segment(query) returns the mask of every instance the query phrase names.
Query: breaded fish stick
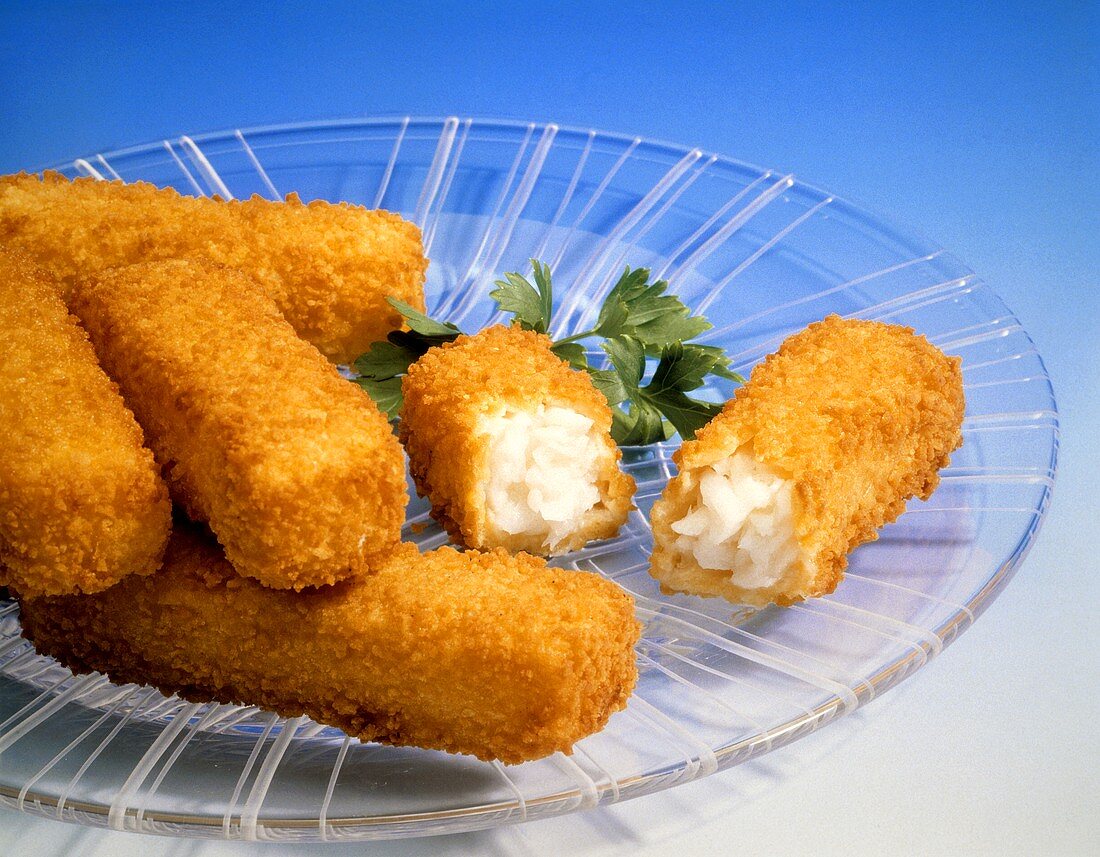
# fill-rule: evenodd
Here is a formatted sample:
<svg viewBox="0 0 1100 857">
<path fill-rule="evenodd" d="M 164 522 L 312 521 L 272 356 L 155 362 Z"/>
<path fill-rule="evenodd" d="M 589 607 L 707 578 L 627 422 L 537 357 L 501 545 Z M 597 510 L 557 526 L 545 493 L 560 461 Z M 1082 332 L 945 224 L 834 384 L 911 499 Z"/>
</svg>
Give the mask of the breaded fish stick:
<svg viewBox="0 0 1100 857">
<path fill-rule="evenodd" d="M 545 335 L 497 325 L 429 351 L 411 366 L 402 384 L 404 400 L 399 431 L 419 493 L 430 498 L 433 514 L 457 542 L 476 549 L 499 547 L 549 556 L 580 548 L 590 540 L 614 537 L 632 508 L 633 479 L 619 470 L 620 452 L 610 435 L 612 416 L 604 396 L 595 389 L 588 374 L 574 370 L 550 351 L 550 340 Z"/>
<path fill-rule="evenodd" d="M 208 521 L 238 571 L 276 588 L 296 588 L 331 583 L 364 570 L 368 555 L 397 543 L 407 501 L 403 455 L 387 421 L 366 394 L 340 376 L 315 348 L 297 336 L 261 289 L 239 271 L 190 260 L 144 263 L 108 271 L 76 285 L 70 303 L 87 328 L 104 367 L 119 384 L 167 478 L 170 492 L 193 519 Z"/>
<path fill-rule="evenodd" d="M 725 409 L 674 455 L 680 471 L 651 510 L 654 544 L 650 570 L 664 591 L 723 597 L 747 605 L 786 604 L 832 592 L 843 576 L 848 554 L 858 544 L 877 538 L 877 529 L 900 516 L 909 497 L 928 498 L 939 482 L 938 472 L 960 444 L 964 402 L 959 357 L 949 358 L 909 328 L 831 316 L 791 337 L 759 366 Z"/>
<path fill-rule="evenodd" d="M 53 282 L 24 259 L 0 249 L 0 479 L 0 565 L 0 579 L 31 595 L 102 591 L 128 574 L 148 574 L 158 567 L 169 535 L 170 509 L 167 489 L 159 476 L 151 452 L 143 446 L 143 433 L 114 385 L 100 367 L 87 336 L 67 310 Z"/>
<path fill-rule="evenodd" d="M 189 197 L 142 182 L 131 184 L 82 178 L 70 181 L 54 171 L 42 175 L 21 174 L 0 177 L 0 242 L 23 250 L 69 288 L 80 278 L 110 267 L 175 258 L 197 258 L 241 269 L 258 281 L 296 331 L 336 363 L 350 363 L 375 342 L 402 326 L 402 317 L 384 299 L 392 295 L 422 310 L 426 265 L 418 227 L 393 213 L 319 201 L 304 204 L 292 193 L 283 204 L 256 197 L 243 202 Z"/>
<path fill-rule="evenodd" d="M 132 578 L 96 596 L 23 600 L 21 618 L 25 634 L 43 651 L 78 671 L 105 671 L 114 681 L 150 684 L 193 700 L 257 704 L 286 716 L 306 715 L 365 740 L 430 748 L 517 763 L 570 749 L 576 741 L 602 728 L 611 714 L 624 707 L 637 678 L 633 648 L 640 631 L 629 595 L 596 574 L 548 568 L 542 560 L 523 554 L 460 552 L 444 547 L 421 556 L 413 545 L 401 543 L 371 575 L 300 593 L 272 590 L 238 577 L 211 540 L 191 528 L 176 528 L 161 571 L 148 578 Z"/>
</svg>

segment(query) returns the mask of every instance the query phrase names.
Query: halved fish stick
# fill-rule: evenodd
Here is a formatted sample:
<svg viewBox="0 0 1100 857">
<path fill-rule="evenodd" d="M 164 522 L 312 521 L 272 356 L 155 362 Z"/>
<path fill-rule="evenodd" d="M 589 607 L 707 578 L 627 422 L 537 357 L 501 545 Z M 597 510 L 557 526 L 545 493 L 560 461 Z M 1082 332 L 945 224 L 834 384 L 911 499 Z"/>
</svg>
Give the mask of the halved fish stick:
<svg viewBox="0 0 1100 857">
<path fill-rule="evenodd" d="M 939 482 L 938 472 L 960 444 L 964 401 L 959 357 L 948 357 L 908 327 L 831 316 L 790 337 L 756 369 L 723 411 L 674 455 L 680 470 L 651 512 L 654 540 L 651 571 L 666 592 L 684 592 L 753 605 L 787 604 L 833 591 L 842 577 L 851 549 L 877 537 L 877 529 L 900 516 L 909 497 L 928 498 Z"/>
<path fill-rule="evenodd" d="M 23 600 L 21 619 L 24 631 L 42 653 L 54 656 L 77 671 L 103 671 L 115 681 L 147 683 L 195 701 L 213 700 L 259 705 L 289 717 L 304 714 L 365 740 L 430 748 L 517 763 L 570 749 L 576 741 L 602 728 L 612 713 L 624 707 L 637 677 L 633 647 L 640 633 L 631 598 L 613 583 L 591 573 L 548 568 L 542 560 L 523 554 L 460 552 L 444 547 L 421 556 L 411 544 L 400 544 L 373 573 L 332 586 L 295 593 L 273 590 L 237 576 L 210 538 L 186 526 L 175 530 L 161 572 L 147 578 L 132 578 L 96 596 Z"/>
<path fill-rule="evenodd" d="M 614 537 L 632 509 L 633 479 L 619 469 L 620 451 L 610 436 L 612 416 L 606 400 L 586 373 L 575 371 L 550 351 L 550 338 L 517 328 L 494 326 L 429 351 L 410 368 L 402 383 L 404 401 L 399 430 L 418 490 L 431 501 L 433 514 L 456 540 L 468 547 L 483 549 L 499 547 L 551 556 L 580 548 L 590 540 Z"/>
<path fill-rule="evenodd" d="M 172 495 L 193 519 L 208 521 L 237 570 L 270 586 L 294 589 L 333 582 L 365 570 L 368 556 L 398 542 L 407 499 L 402 451 L 386 420 L 366 394 L 340 376 L 335 367 L 298 336 L 259 287 L 237 270 L 195 261 L 181 260 L 139 264 L 109 271 L 76 285 L 70 302 L 88 330 L 104 367 L 118 382 L 166 475 Z"/>
<path fill-rule="evenodd" d="M 169 535 L 170 509 L 167 489 L 159 476 L 151 453 L 143 444 L 143 433 L 114 385 L 100 367 L 87 336 L 67 310 L 54 283 L 27 260 L 0 249 L 0 547 L 0 579 L 31 595 L 100 591 L 130 574 L 147 574 L 157 569 Z"/>
<path fill-rule="evenodd" d="M 70 181 L 56 172 L 47 172 L 41 177 L 26 173 L 0 177 L 0 242 L 23 250 L 62 282 L 67 291 L 80 278 L 110 267 L 175 258 L 195 258 L 239 268 L 257 280 L 298 333 L 336 363 L 350 363 L 371 345 L 402 325 L 402 317 L 384 299 L 391 295 L 423 310 L 423 287 L 426 267 L 419 228 L 395 214 L 342 203 L 314 201 L 304 205 L 293 193 L 282 203 L 255 197 L 244 202 L 189 197 L 142 182 L 128 184 L 81 178 Z"/>
</svg>

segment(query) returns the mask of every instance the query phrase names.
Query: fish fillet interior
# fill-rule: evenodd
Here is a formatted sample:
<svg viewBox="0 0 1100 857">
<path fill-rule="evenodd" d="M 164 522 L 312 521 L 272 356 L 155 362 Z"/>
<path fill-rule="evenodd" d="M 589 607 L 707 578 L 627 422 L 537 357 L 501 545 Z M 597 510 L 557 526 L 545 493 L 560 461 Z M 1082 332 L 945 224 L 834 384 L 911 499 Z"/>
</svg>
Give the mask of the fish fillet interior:
<svg viewBox="0 0 1100 857">
<path fill-rule="evenodd" d="M 488 463 L 484 484 L 488 526 L 504 534 L 533 536 L 544 539 L 544 547 L 554 553 L 569 535 L 582 527 L 586 515 L 602 502 L 597 479 L 607 466 L 608 448 L 591 419 L 573 410 L 558 406 L 539 405 L 534 411 L 508 408 L 482 418 L 480 429 L 488 438 Z"/>
<path fill-rule="evenodd" d="M 803 557 L 796 538 L 792 498 L 793 484 L 744 450 L 698 470 L 694 486 L 685 499 L 689 504 L 687 513 L 670 524 L 676 537 L 672 548 L 683 557 L 691 557 L 702 569 L 729 572 L 729 582 L 746 589 L 764 589 L 772 587 L 802 566 Z"/>
</svg>

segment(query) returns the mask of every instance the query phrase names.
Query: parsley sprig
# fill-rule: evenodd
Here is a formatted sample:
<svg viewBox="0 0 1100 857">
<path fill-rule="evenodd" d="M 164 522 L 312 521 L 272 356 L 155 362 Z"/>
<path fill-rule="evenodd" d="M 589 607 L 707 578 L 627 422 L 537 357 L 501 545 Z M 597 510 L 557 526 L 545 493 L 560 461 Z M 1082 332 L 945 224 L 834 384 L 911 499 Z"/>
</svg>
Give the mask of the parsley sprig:
<svg viewBox="0 0 1100 857">
<path fill-rule="evenodd" d="M 651 281 L 649 269 L 627 267 L 604 301 L 594 327 L 553 342 L 552 351 L 577 369 L 588 372 L 613 409 L 612 435 L 619 445 L 645 445 L 669 438 L 677 432 L 687 440 L 721 410 L 722 405 L 688 396 L 712 375 L 734 381 L 744 380 L 729 369 L 729 360 L 721 348 L 689 342 L 712 327 L 704 316 L 693 315 L 676 295 L 667 294 L 667 281 Z M 387 341 L 377 343 L 355 362 L 359 383 L 391 418 L 396 418 L 401 406 L 401 377 L 428 349 L 457 338 L 462 332 L 453 324 L 434 320 L 392 297 L 388 300 L 405 318 L 410 330 L 390 332 Z M 517 272 L 506 273 L 490 294 L 501 310 L 513 314 L 513 322 L 528 330 L 546 333 L 550 328 L 553 306 L 553 287 L 549 266 L 532 259 L 533 283 Z M 606 355 L 610 367 L 591 366 L 584 340 L 601 339 L 599 347 Z M 652 358 L 656 363 L 647 381 L 646 376 Z"/>
</svg>

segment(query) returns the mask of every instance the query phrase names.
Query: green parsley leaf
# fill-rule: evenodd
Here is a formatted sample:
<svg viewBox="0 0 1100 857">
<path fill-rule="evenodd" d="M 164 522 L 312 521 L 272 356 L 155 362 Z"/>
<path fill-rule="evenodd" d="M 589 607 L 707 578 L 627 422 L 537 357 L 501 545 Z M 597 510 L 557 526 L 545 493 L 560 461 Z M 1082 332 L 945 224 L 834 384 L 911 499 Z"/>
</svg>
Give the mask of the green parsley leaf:
<svg viewBox="0 0 1100 857">
<path fill-rule="evenodd" d="M 668 435 L 660 413 L 656 408 L 643 399 L 632 399 L 629 413 L 618 406 L 612 409 L 612 437 L 620 446 L 636 446 L 647 445 L 667 439 Z"/>
<path fill-rule="evenodd" d="M 393 297 L 386 297 L 387 302 L 401 313 L 405 319 L 412 332 L 431 338 L 442 338 L 446 341 L 452 340 L 462 333 L 457 326 L 448 322 L 439 322 L 420 312 L 410 305 Z"/>
<path fill-rule="evenodd" d="M 599 315 L 593 334 L 609 338 L 625 335 L 632 336 L 647 346 L 663 346 L 692 339 L 712 327 L 703 316 L 693 316 L 677 296 L 665 294 L 668 284 L 664 279 L 649 284 L 650 271 L 644 268 L 634 269 L 627 267 L 607 297 Z"/>
<path fill-rule="evenodd" d="M 378 407 L 391 421 L 398 419 L 403 402 L 403 398 L 401 385 L 402 380 L 399 376 L 382 380 L 378 380 L 360 377 L 354 380 L 372 399 Z"/>
<path fill-rule="evenodd" d="M 607 399 L 609 404 L 613 406 L 625 401 L 631 396 L 632 390 L 628 389 L 619 373 L 613 369 L 596 369 L 588 368 L 594 385 Z"/>
<path fill-rule="evenodd" d="M 633 332 L 630 317 L 630 309 L 624 301 L 613 293 L 609 295 L 602 307 L 592 334 L 610 338 L 616 336 Z"/>
<path fill-rule="evenodd" d="M 422 353 L 413 348 L 388 341 L 374 343 L 368 352 L 360 356 L 353 364 L 360 376 L 369 379 L 384 380 L 405 374 L 411 364 L 417 360 Z"/>
<path fill-rule="evenodd" d="M 629 402 L 629 411 L 618 407 L 613 415 L 613 436 L 621 445 L 642 445 L 666 439 L 674 428 L 685 440 L 694 438 L 695 432 L 721 411 L 723 405 L 690 398 L 686 393 L 703 385 L 707 374 L 724 357 L 707 348 L 676 343 L 663 349 L 657 366 L 649 382 L 641 385 L 645 370 L 645 350 L 639 342 L 629 337 L 621 337 L 607 341 L 603 346 L 610 358 L 615 371 L 608 377 L 595 378 L 596 371 L 590 369 L 594 382 L 605 394 L 612 405 Z M 618 378 L 618 388 L 613 388 L 611 376 Z M 614 395 L 605 392 L 614 389 Z"/>
<path fill-rule="evenodd" d="M 679 390 L 665 390 L 659 394 L 646 396 L 648 399 L 672 425 L 684 440 L 692 440 L 696 432 L 722 411 L 724 405 L 692 399 Z"/>
<path fill-rule="evenodd" d="M 732 371 L 729 367 L 730 359 L 723 349 L 717 346 L 706 346 L 692 343 L 685 345 L 685 349 L 695 349 L 703 351 L 714 356 L 714 362 L 709 371 L 710 374 L 739 383 L 745 383 L 745 378 L 738 373 Z"/>
<path fill-rule="evenodd" d="M 575 369 L 583 370 L 588 368 L 587 352 L 584 346 L 579 343 L 559 343 L 551 346 L 551 351 L 560 358 L 566 361 Z"/>
<path fill-rule="evenodd" d="M 621 336 L 602 343 L 602 348 L 608 355 L 615 370 L 619 375 L 622 382 L 630 392 L 637 390 L 645 371 L 645 353 L 642 344 L 637 340 L 628 336 Z"/>
<path fill-rule="evenodd" d="M 659 395 L 667 391 L 677 391 L 684 392 L 696 389 L 703 385 L 705 377 L 712 369 L 716 361 L 714 355 L 697 347 L 691 348 L 680 343 L 674 343 L 663 350 L 660 361 L 647 388 L 652 395 Z"/>
<path fill-rule="evenodd" d="M 454 324 L 437 322 L 404 302 L 393 298 L 387 298 L 388 302 L 403 314 L 410 327 L 409 331 L 400 330 L 392 331 L 385 341 L 373 343 L 369 350 L 355 361 L 353 367 L 360 376 L 354 380 L 392 420 L 397 419 L 402 405 L 401 378 L 412 364 L 431 348 L 455 339 L 462 333 Z"/>
<path fill-rule="evenodd" d="M 552 287 L 549 267 L 537 260 L 531 260 L 535 285 L 531 284 L 526 278 L 516 272 L 504 273 L 504 279 L 495 281 L 498 288 L 489 293 L 502 311 L 511 312 L 523 328 L 545 334 L 549 328 L 552 311 Z"/>
</svg>

